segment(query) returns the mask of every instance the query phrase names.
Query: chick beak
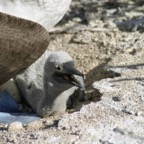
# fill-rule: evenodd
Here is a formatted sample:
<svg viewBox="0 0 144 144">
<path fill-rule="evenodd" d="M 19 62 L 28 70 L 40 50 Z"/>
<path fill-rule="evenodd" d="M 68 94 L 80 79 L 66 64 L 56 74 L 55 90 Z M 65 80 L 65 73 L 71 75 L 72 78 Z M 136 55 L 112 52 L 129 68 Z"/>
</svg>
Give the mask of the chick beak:
<svg viewBox="0 0 144 144">
<path fill-rule="evenodd" d="M 78 87 L 83 88 L 83 83 L 80 83 L 82 82 L 78 79 L 78 75 L 79 76 L 84 78 L 84 75 L 74 67 L 67 67 L 69 68 L 65 68 L 64 71 L 63 76 L 62 74 L 63 79 L 70 83 L 71 84 Z"/>
</svg>

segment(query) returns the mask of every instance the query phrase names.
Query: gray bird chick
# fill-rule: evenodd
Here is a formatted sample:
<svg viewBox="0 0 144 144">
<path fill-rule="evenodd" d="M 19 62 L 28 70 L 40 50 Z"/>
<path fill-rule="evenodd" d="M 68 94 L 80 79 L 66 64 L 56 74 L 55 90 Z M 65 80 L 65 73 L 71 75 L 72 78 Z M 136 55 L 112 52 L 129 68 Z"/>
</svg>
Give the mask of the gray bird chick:
<svg viewBox="0 0 144 144">
<path fill-rule="evenodd" d="M 67 103 L 70 97 L 74 94 L 77 89 L 84 91 L 84 85 L 83 74 L 80 72 L 75 68 L 73 59 L 69 56 L 69 54 L 63 51 L 56 51 L 58 52 L 53 52 L 50 54 L 46 53 L 24 73 L 16 77 L 17 83 L 22 93 L 27 101 L 36 113 L 42 117 L 45 117 L 62 113 L 67 109 Z M 84 95 L 80 95 L 79 94 L 78 99 L 83 99 Z M 34 69 L 35 67 L 36 71 L 34 72 L 33 68 Z M 46 56 L 48 56 L 48 57 L 45 61 Z M 29 73 L 33 72 L 33 75 Z"/>
</svg>

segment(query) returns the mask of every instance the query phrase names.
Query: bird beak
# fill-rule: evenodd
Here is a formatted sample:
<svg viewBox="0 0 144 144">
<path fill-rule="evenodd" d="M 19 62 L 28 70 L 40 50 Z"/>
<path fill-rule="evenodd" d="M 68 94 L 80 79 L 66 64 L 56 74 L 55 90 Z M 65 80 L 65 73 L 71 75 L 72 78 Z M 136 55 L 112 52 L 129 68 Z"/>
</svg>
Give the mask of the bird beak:
<svg viewBox="0 0 144 144">
<path fill-rule="evenodd" d="M 70 74 L 84 77 L 83 73 L 82 73 L 79 71 L 74 67 L 68 67 L 70 68 L 65 69 L 66 72 Z"/>
<path fill-rule="evenodd" d="M 84 75 L 74 67 L 73 66 L 71 67 L 65 67 L 64 71 L 63 72 L 63 79 L 70 83 L 71 84 L 78 87 L 83 88 L 84 88 L 84 86 L 83 82 L 80 81 L 80 77 L 84 79 Z"/>
</svg>

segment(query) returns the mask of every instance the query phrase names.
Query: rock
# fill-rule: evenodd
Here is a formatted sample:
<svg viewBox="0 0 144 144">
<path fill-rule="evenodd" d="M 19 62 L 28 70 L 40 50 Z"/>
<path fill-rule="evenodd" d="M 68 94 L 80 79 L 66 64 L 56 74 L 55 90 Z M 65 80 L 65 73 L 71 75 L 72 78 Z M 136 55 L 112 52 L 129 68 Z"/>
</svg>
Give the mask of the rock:
<svg viewBox="0 0 144 144">
<path fill-rule="evenodd" d="M 24 129 L 21 122 L 15 122 L 11 124 L 10 124 L 8 128 L 8 132 L 13 132 L 16 131 L 14 132 L 19 131 L 23 131 Z"/>
<path fill-rule="evenodd" d="M 103 116 L 106 117 L 107 121 L 103 122 L 104 118 L 100 123 L 104 126 L 105 125 L 109 125 L 110 127 L 109 128 L 106 126 L 103 131 L 107 131 L 104 137 L 99 139 L 104 142 L 121 144 L 119 143 L 138 143 L 138 144 L 142 143 L 144 139 L 143 134 L 144 136 L 144 125 L 143 127 L 144 122 L 143 117 L 144 119 L 144 105 L 142 97 L 143 97 L 144 93 L 144 84 L 143 80 L 144 70 L 143 72 L 144 67 L 143 63 L 142 63 L 144 55 L 144 51 L 140 51 L 133 55 L 129 54 L 119 54 L 112 59 L 107 65 L 105 68 L 108 70 L 110 70 L 120 74 L 120 76 L 119 77 L 104 79 L 100 81 L 98 81 L 93 84 L 94 88 L 98 89 L 102 94 L 102 96 L 101 101 L 96 104 L 97 105 L 102 109 Z M 108 113 L 105 116 L 104 111 Z M 102 127 L 98 130 L 102 130 L 103 128 Z M 114 99 L 115 98 L 118 100 L 114 101 Z M 111 137 L 111 140 L 108 138 Z"/>
<path fill-rule="evenodd" d="M 73 42 L 80 44 L 87 44 L 91 42 L 92 41 L 90 35 L 91 34 L 87 34 L 83 31 L 84 32 L 80 32 L 75 35 L 72 39 L 72 43 Z"/>
<path fill-rule="evenodd" d="M 42 121 L 38 120 L 40 121 L 34 121 L 26 125 L 27 130 L 32 130 L 30 129 L 36 130 L 42 128 L 43 124 Z"/>
<path fill-rule="evenodd" d="M 118 28 L 123 31 L 134 31 L 141 30 L 139 31 L 143 32 L 144 22 L 144 18 L 142 17 L 140 18 L 134 18 L 130 20 L 124 21 L 126 22 L 121 22 L 117 23 Z"/>
</svg>

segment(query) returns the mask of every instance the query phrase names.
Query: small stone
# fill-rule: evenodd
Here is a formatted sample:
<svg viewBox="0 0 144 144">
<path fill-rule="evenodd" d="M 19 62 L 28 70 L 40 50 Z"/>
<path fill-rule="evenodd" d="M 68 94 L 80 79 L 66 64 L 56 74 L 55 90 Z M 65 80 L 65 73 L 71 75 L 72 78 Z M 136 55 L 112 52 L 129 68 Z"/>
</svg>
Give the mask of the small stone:
<svg viewBox="0 0 144 144">
<path fill-rule="evenodd" d="M 76 34 L 72 39 L 73 42 L 76 43 L 83 44 L 87 44 L 91 42 L 91 34 L 88 35 L 87 33 L 83 32 Z"/>
<path fill-rule="evenodd" d="M 136 53 L 136 49 L 134 49 L 130 48 L 132 49 L 128 49 L 127 48 L 126 53 L 132 54 L 132 55 Z"/>
<path fill-rule="evenodd" d="M 81 22 L 81 19 L 79 18 L 74 18 L 73 21 L 76 22 Z"/>
<path fill-rule="evenodd" d="M 135 113 L 135 116 L 141 116 L 143 114 L 141 113 L 143 112 L 139 111 Z"/>
<path fill-rule="evenodd" d="M 36 140 L 37 138 L 38 140 L 38 135 L 36 133 L 32 133 L 31 135 L 30 133 L 30 139 Z"/>
<path fill-rule="evenodd" d="M 26 126 L 27 130 L 29 130 L 33 129 L 34 130 L 39 129 L 44 126 L 43 125 L 42 121 L 35 121 L 30 123 Z"/>
<path fill-rule="evenodd" d="M 120 98 L 118 97 L 112 97 L 112 100 L 116 102 L 119 102 L 120 100 Z"/>
<path fill-rule="evenodd" d="M 132 109 L 131 111 L 127 106 L 121 111 L 123 112 L 131 115 L 135 115 L 135 113 Z"/>
<path fill-rule="evenodd" d="M 24 129 L 21 122 L 13 122 L 15 123 L 11 123 L 8 128 L 8 132 L 11 132 L 16 131 L 14 132 L 19 131 L 25 130 Z"/>
</svg>

